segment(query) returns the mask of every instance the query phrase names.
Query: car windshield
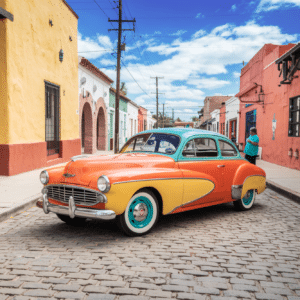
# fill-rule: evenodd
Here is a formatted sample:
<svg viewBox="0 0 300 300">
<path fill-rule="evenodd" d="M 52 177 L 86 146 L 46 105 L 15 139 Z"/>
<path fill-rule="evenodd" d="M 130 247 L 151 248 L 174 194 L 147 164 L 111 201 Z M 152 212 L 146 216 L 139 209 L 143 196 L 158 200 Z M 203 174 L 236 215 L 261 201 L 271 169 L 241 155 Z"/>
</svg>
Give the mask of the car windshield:
<svg viewBox="0 0 300 300">
<path fill-rule="evenodd" d="M 174 154 L 179 146 L 180 141 L 180 137 L 175 135 L 170 134 L 156 133 L 149 133 L 145 134 L 142 134 L 134 137 L 129 140 L 123 147 L 119 153 L 140 152 L 162 153 L 167 154 Z"/>
</svg>

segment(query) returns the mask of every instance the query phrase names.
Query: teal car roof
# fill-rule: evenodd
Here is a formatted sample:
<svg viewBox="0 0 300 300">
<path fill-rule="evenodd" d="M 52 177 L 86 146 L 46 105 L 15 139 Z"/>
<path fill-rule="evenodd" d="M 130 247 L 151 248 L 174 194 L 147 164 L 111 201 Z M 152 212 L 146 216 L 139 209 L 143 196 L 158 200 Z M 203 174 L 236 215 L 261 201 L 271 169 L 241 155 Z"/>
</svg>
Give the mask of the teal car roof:
<svg viewBox="0 0 300 300">
<path fill-rule="evenodd" d="M 140 132 L 136 135 L 146 133 L 159 133 L 174 134 L 179 136 L 183 138 L 188 138 L 192 136 L 201 135 L 212 135 L 223 138 L 228 139 L 227 137 L 219 133 L 218 133 L 211 131 L 198 129 L 184 128 L 161 128 L 157 129 L 153 129 Z"/>
</svg>

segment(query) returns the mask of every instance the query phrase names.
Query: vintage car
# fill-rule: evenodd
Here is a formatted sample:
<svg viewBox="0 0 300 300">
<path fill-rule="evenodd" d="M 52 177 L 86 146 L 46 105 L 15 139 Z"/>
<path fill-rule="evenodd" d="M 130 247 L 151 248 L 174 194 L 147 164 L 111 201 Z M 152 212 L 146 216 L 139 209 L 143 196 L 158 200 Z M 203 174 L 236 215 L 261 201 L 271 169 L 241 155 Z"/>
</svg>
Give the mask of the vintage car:
<svg viewBox="0 0 300 300">
<path fill-rule="evenodd" d="M 256 194 L 262 193 L 266 186 L 266 172 L 242 158 L 235 145 L 225 136 L 210 131 L 184 128 L 160 129 L 144 131 L 134 136 L 124 145 L 119 154 L 102 156 L 75 156 L 66 165 L 45 170 L 41 172 L 40 179 L 44 187 L 42 191 L 43 197 L 37 204 L 45 213 L 54 212 L 63 222 L 76 225 L 81 224 L 86 218 L 107 220 L 116 218 L 120 227 L 127 235 L 136 236 L 148 233 L 154 226 L 161 215 L 172 214 L 233 201 L 235 208 L 239 210 L 249 210 L 253 205 Z"/>
</svg>

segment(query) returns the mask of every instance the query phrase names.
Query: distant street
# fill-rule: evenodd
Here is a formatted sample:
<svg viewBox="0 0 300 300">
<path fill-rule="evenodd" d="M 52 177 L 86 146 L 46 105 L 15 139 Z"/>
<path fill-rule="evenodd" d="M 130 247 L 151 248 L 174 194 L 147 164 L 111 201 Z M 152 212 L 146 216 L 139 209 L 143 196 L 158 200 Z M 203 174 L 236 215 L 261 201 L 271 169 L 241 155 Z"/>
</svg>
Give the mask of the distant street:
<svg viewBox="0 0 300 300">
<path fill-rule="evenodd" d="M 39 208 L 33 208 L 0 224 L 0 300 L 53 299 L 152 299 L 159 298 L 216 300 L 221 299 L 277 299 L 300 300 L 300 205 L 270 190 L 266 190 L 263 194 L 259 195 L 252 210 L 245 212 L 235 212 L 231 203 L 169 216 L 163 217 L 151 233 L 145 237 L 133 238 L 125 237 L 113 222 L 104 222 L 88 221 L 84 227 L 78 228 L 70 227 L 62 222 L 53 214 L 45 215 Z"/>
</svg>

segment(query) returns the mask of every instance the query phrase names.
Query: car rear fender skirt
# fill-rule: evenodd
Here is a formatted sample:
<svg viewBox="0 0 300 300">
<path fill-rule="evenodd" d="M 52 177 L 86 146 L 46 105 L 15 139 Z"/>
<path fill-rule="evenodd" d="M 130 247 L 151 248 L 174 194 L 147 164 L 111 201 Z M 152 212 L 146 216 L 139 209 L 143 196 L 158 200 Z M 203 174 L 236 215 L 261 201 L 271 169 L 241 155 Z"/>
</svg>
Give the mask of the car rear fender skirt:
<svg viewBox="0 0 300 300">
<path fill-rule="evenodd" d="M 266 178 L 265 176 L 257 175 L 253 175 L 247 177 L 242 185 L 232 185 L 231 189 L 232 197 L 233 199 L 238 200 L 243 198 L 249 189 L 250 190 L 256 190 L 258 194 L 262 193 L 265 190 L 266 186 Z"/>
</svg>

